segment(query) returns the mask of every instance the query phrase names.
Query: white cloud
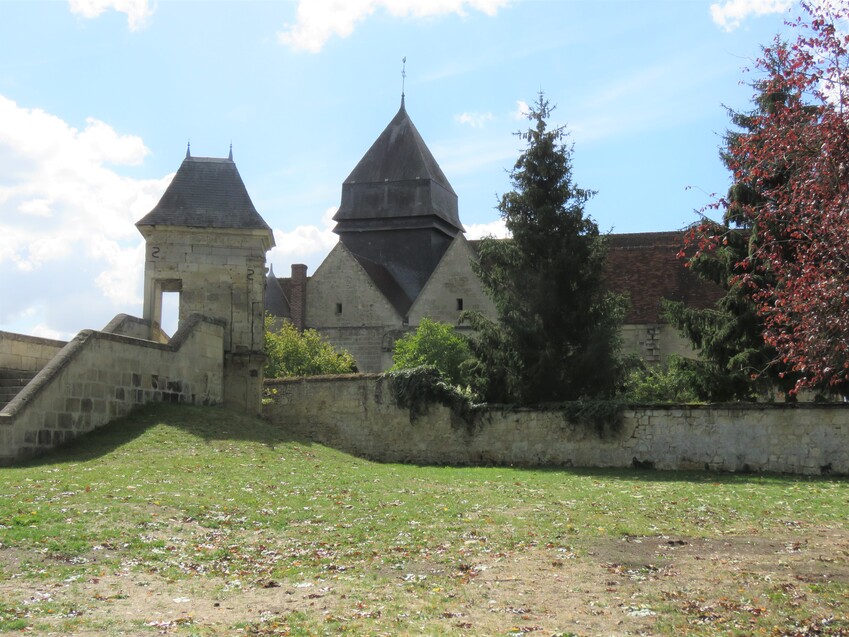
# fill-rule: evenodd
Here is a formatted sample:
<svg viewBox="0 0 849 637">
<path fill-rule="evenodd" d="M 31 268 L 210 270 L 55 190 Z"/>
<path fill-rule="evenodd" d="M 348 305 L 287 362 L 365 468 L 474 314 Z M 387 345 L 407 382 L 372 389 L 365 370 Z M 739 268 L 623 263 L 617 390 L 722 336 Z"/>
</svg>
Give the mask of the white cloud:
<svg viewBox="0 0 849 637">
<path fill-rule="evenodd" d="M 28 201 L 24 201 L 18 206 L 18 210 L 23 214 L 43 217 L 52 217 L 50 200 L 41 198 L 43 199 L 33 199 Z"/>
<path fill-rule="evenodd" d="M 69 334 L 52 329 L 42 324 L 37 324 L 31 331 L 30 335 L 47 339 L 62 340 L 69 340 Z"/>
<path fill-rule="evenodd" d="M 337 210 L 335 206 L 326 210 L 322 218 L 322 227 L 311 225 L 299 226 L 290 232 L 274 229 L 274 236 L 276 245 L 268 254 L 268 262 L 276 264 L 277 268 L 274 273 L 278 276 L 288 276 L 289 267 L 294 263 L 306 263 L 313 271 L 338 241 L 338 236 L 332 232 L 335 223 L 332 218 Z"/>
<path fill-rule="evenodd" d="M 149 152 L 140 137 L 120 134 L 104 122 L 89 118 L 81 130 L 42 110 L 24 108 L 0 95 L 0 295 L 5 300 L 0 307 L 0 326 L 18 325 L 25 318 L 28 325 L 41 325 L 42 332 L 72 333 L 85 327 L 100 328 L 118 312 L 139 312 L 143 265 L 143 241 L 133 224 L 154 206 L 172 177 L 143 180 L 124 177 L 108 166 L 140 164 Z"/>
<path fill-rule="evenodd" d="M 467 9 L 482 12 L 490 16 L 495 15 L 500 8 L 508 5 L 511 0 L 300 0 L 298 4 L 296 24 L 286 24 L 278 36 L 279 41 L 295 50 L 302 50 L 315 53 L 320 51 L 331 37 L 346 38 L 352 34 L 357 24 L 379 9 L 383 9 L 393 16 L 403 18 L 423 18 L 451 14 L 465 15 Z"/>
<path fill-rule="evenodd" d="M 494 120 L 494 117 L 492 113 L 469 113 L 465 112 L 455 116 L 455 121 L 461 124 L 468 125 L 474 128 L 480 128 L 484 126 L 489 122 Z"/>
<path fill-rule="evenodd" d="M 513 117 L 518 120 L 522 120 L 526 119 L 530 112 L 530 108 L 526 101 L 521 100 L 517 100 L 516 105 L 516 109 L 513 113 Z"/>
<path fill-rule="evenodd" d="M 140 242 L 135 245 L 125 247 L 114 241 L 101 236 L 90 242 L 88 249 L 88 257 L 109 265 L 95 277 L 95 283 L 97 287 L 109 301 L 119 308 L 127 308 L 140 305 L 142 301 L 140 284 L 143 280 L 144 274 L 145 246 Z"/>
<path fill-rule="evenodd" d="M 728 32 L 739 27 L 744 19 L 752 15 L 758 16 L 786 12 L 792 4 L 794 0 L 726 0 L 723 4 L 715 3 L 710 6 L 711 15 L 714 22 Z"/>
<path fill-rule="evenodd" d="M 128 26 L 131 31 L 136 31 L 142 28 L 155 9 L 148 0 L 68 0 L 71 12 L 89 19 L 97 17 L 109 9 L 126 14 L 128 22 Z"/>
<path fill-rule="evenodd" d="M 506 238 L 510 236 L 503 219 L 499 219 L 488 223 L 467 225 L 466 230 L 466 237 L 471 240 L 485 237 Z"/>
</svg>

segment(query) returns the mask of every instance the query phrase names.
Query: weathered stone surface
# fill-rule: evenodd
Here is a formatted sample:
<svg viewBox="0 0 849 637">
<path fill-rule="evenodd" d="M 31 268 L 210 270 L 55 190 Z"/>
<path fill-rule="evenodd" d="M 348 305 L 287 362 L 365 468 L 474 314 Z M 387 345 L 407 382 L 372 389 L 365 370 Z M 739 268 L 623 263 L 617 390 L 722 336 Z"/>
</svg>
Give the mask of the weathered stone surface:
<svg viewBox="0 0 849 637">
<path fill-rule="evenodd" d="M 806 474 L 849 474 L 849 406 L 838 404 L 771 404 L 656 407 L 632 407 L 625 410 L 621 426 L 602 436 L 582 425 L 569 423 L 562 411 L 491 408 L 476 415 L 472 422 L 464 422 L 443 405 L 431 405 L 427 412 L 412 418 L 409 410 L 397 407 L 387 381 L 380 375 L 265 381 L 278 392 L 264 410 L 264 417 L 290 432 L 377 461 L 434 464 L 489 464 L 527 466 L 610 467 L 651 466 L 657 469 L 775 472 Z"/>
<path fill-rule="evenodd" d="M 104 332 L 84 331 L 64 347 L 0 413 L 0 463 L 9 463 L 25 456 L 44 451 L 127 413 L 134 407 L 154 400 L 203 404 L 214 404 L 223 402 L 223 357 L 224 323 L 195 315 L 187 319 L 170 345 Z M 220 352 L 217 357 L 207 355 L 211 351 Z"/>
</svg>

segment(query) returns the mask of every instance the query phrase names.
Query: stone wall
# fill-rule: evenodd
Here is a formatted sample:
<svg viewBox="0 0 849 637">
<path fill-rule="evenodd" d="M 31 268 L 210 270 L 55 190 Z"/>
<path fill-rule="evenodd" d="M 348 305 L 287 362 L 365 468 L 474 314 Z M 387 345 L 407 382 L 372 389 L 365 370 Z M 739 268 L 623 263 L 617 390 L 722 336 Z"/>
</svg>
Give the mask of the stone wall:
<svg viewBox="0 0 849 637">
<path fill-rule="evenodd" d="M 252 351 L 263 350 L 263 328 L 262 313 L 265 279 L 265 232 L 248 230 L 192 229 L 180 227 L 158 226 L 146 232 L 145 293 L 145 319 L 158 322 L 161 317 L 161 308 L 156 307 L 163 291 L 180 292 L 179 321 L 183 321 L 194 313 L 223 320 L 225 324 L 225 350 L 236 351 L 240 348 Z"/>
<path fill-rule="evenodd" d="M 218 404 L 223 400 L 223 362 L 224 322 L 193 315 L 185 320 L 168 345 L 111 333 L 85 330 L 64 346 L 36 376 L 0 413 L 0 466 L 45 451 L 128 413 L 135 406 L 156 401 L 179 402 L 199 404 Z"/>
<path fill-rule="evenodd" d="M 686 358 L 697 358 L 698 352 L 693 347 L 691 342 L 680 334 L 673 326 L 662 323 L 654 324 L 623 324 L 620 331 L 623 354 L 636 354 L 645 362 L 649 364 L 661 364 L 666 362 L 672 354 Z"/>
<path fill-rule="evenodd" d="M 527 466 L 608 467 L 644 466 L 658 469 L 775 472 L 806 474 L 836 473 L 849 475 L 849 406 L 838 404 L 736 404 L 730 405 L 629 407 L 614 431 L 600 436 L 589 426 L 571 423 L 562 411 L 491 407 L 467 422 L 442 405 L 433 405 L 423 414 L 413 418 L 409 410 L 397 406 L 388 380 L 378 374 L 343 377 L 265 381 L 277 393 L 264 410 L 265 418 L 296 435 L 377 461 L 431 464 L 482 464 Z"/>
<path fill-rule="evenodd" d="M 497 318 L 497 311 L 493 302 L 485 292 L 481 283 L 472 268 L 472 261 L 477 258 L 468 241 L 461 233 L 453 241 L 409 311 L 409 324 L 416 327 L 424 317 L 456 326 L 463 311 L 476 311 L 494 320 Z"/>
<path fill-rule="evenodd" d="M 0 369 L 9 369 L 33 372 L 39 371 L 65 346 L 67 342 L 1 331 L 0 331 Z"/>
<path fill-rule="evenodd" d="M 148 340 L 151 332 L 151 325 L 149 321 L 122 313 L 117 315 L 103 328 L 103 332 Z"/>
<path fill-rule="evenodd" d="M 380 292 L 358 262 L 342 243 L 338 243 L 307 283 L 305 319 L 306 327 L 318 330 L 333 346 L 347 351 L 353 355 L 360 371 L 374 372 L 386 369 L 392 364 L 392 335 L 403 331 L 402 318 L 389 302 Z"/>
</svg>

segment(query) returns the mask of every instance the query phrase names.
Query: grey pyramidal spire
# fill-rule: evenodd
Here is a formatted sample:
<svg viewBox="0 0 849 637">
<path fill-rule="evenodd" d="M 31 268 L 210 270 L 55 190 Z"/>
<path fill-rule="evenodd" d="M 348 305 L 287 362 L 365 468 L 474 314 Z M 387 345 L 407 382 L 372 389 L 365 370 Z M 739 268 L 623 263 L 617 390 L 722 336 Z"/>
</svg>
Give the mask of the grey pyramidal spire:
<svg viewBox="0 0 849 637">
<path fill-rule="evenodd" d="M 337 222 L 334 231 L 380 290 L 402 316 L 406 314 L 428 280 L 453 239 L 464 230 L 459 218 L 457 195 L 408 115 L 403 98 L 400 109 L 343 183 L 341 204 L 333 219 Z"/>
<path fill-rule="evenodd" d="M 338 222 L 334 232 L 341 234 L 350 231 L 421 228 L 436 228 L 451 236 L 464 230 L 459 220 L 457 196 L 452 187 L 408 115 L 403 100 L 399 111 L 366 153 L 343 183 L 341 205 L 333 219 Z"/>
</svg>

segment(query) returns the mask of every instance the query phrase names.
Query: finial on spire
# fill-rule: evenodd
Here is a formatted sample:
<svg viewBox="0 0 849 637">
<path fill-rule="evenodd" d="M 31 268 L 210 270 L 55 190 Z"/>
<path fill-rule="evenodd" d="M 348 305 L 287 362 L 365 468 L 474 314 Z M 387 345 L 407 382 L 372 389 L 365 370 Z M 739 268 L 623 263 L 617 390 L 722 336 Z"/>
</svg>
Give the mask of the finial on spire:
<svg viewBox="0 0 849 637">
<path fill-rule="evenodd" d="M 229 154 L 228 159 L 231 161 L 233 161 L 233 145 L 231 140 L 229 151 Z"/>
<path fill-rule="evenodd" d="M 190 148 L 190 140 L 187 141 L 187 146 L 186 157 L 187 159 L 191 157 Z"/>
<path fill-rule="evenodd" d="M 404 106 L 405 98 L 405 83 L 406 73 L 405 69 L 406 63 L 406 55 L 402 60 L 402 107 Z"/>
</svg>

